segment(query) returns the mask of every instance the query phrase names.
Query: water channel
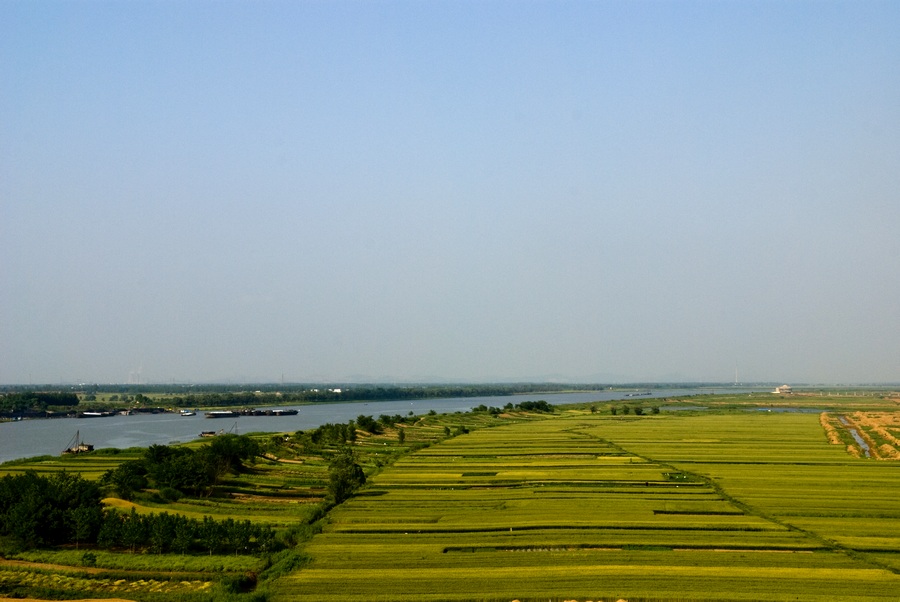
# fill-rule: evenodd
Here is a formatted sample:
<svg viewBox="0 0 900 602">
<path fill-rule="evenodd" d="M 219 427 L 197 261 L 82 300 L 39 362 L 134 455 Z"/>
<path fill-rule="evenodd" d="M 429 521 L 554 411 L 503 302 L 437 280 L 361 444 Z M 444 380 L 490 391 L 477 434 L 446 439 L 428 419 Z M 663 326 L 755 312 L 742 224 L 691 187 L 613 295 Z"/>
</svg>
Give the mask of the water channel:
<svg viewBox="0 0 900 602">
<path fill-rule="evenodd" d="M 871 451 L 869 446 L 855 427 L 845 418 L 841 416 L 840 421 L 846 427 L 848 431 L 860 447 L 865 457 L 870 459 L 871 455 Z"/>
<path fill-rule="evenodd" d="M 201 431 L 236 429 L 238 433 L 261 432 L 292 432 L 314 428 L 326 423 L 346 422 L 360 416 L 424 414 L 432 410 L 438 413 L 465 412 L 480 405 L 501 407 L 509 403 L 544 400 L 553 405 L 618 400 L 637 402 L 647 399 L 729 392 L 750 392 L 758 389 L 723 388 L 717 389 L 652 389 L 647 395 L 618 391 L 600 391 L 565 393 L 545 393 L 522 395 L 393 401 L 341 403 L 289 406 L 298 410 L 298 414 L 291 416 L 242 416 L 238 418 L 207 419 L 202 412 L 187 417 L 172 413 L 86 418 L 37 419 L 0 423 L 0 462 L 42 455 L 59 455 L 78 432 L 83 442 L 93 445 L 96 449 L 112 447 L 123 448 L 190 441 L 197 438 Z"/>
</svg>

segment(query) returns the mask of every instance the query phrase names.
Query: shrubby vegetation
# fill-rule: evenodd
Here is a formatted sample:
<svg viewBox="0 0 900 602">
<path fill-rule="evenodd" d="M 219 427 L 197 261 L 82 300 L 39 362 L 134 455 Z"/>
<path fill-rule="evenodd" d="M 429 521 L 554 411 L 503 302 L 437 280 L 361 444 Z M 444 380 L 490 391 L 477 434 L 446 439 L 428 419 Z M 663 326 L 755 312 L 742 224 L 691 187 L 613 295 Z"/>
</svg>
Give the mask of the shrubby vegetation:
<svg viewBox="0 0 900 602">
<path fill-rule="evenodd" d="M 366 475 L 357 461 L 352 448 L 343 445 L 331 459 L 329 463 L 329 481 L 328 488 L 331 502 L 338 505 L 347 499 L 360 487 L 366 483 Z"/>
<path fill-rule="evenodd" d="M 240 435 L 226 434 L 217 437 L 197 451 L 184 447 L 173 447 L 155 444 L 146 449 L 143 459 L 123 462 L 116 468 L 107 472 L 101 480 L 102 484 L 112 486 L 122 499 L 132 499 L 135 493 L 152 485 L 161 491 L 170 490 L 195 495 L 209 493 L 212 487 L 224 476 L 232 471 L 240 471 L 246 462 L 260 454 L 259 444 L 252 438 Z"/>
</svg>

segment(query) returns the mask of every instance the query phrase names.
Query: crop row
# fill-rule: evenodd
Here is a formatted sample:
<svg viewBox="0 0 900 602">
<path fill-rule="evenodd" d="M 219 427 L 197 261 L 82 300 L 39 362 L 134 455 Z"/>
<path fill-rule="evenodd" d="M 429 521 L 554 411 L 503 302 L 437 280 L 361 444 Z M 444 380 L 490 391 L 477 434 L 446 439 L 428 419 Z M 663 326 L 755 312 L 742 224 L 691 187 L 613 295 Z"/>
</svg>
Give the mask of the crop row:
<svg viewBox="0 0 900 602">
<path fill-rule="evenodd" d="M 882 600 L 887 590 L 900 585 L 888 552 L 900 549 L 890 515 L 896 508 L 900 472 L 855 459 L 828 443 L 815 414 L 752 412 L 687 416 L 661 415 L 632 420 L 573 412 L 562 417 L 475 431 L 402 458 L 372 480 L 368 494 L 355 497 L 330 513 L 330 526 L 305 547 L 313 564 L 276 584 L 276 599 L 469 600 L 496 599 L 558 599 L 647 598 L 754 600 Z M 840 516 L 813 516 L 825 512 L 855 513 L 855 524 Z M 863 505 L 853 491 L 872 494 Z"/>
</svg>

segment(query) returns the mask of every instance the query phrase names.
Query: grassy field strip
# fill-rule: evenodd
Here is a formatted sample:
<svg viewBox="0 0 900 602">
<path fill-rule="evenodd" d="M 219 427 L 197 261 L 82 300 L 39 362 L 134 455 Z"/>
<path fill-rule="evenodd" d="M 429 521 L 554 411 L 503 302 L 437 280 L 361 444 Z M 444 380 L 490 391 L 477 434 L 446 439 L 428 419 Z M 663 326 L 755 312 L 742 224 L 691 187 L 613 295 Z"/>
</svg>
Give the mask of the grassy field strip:
<svg viewBox="0 0 900 602">
<path fill-rule="evenodd" d="M 101 570 L 120 571 L 195 573 L 210 572 L 244 572 L 253 569 L 257 563 L 255 558 L 247 556 L 225 555 L 205 555 L 201 556 L 181 555 L 124 554 L 100 550 L 92 551 L 96 558 L 95 568 L 89 569 L 81 566 L 82 550 L 33 550 L 22 552 L 18 555 L 21 559 L 33 563 L 63 565 L 68 566 L 73 572 L 97 571 Z"/>
<path fill-rule="evenodd" d="M 677 454 L 660 442 L 629 439 L 615 439 L 640 454 L 654 454 L 672 465 L 680 466 L 708 477 L 741 502 L 778 521 L 850 551 L 863 552 L 874 550 L 900 551 L 900 507 L 897 502 L 900 491 L 900 464 L 858 460 L 846 454 L 840 446 L 829 445 L 822 440 L 823 431 L 815 415 L 799 414 L 785 417 L 775 425 L 768 415 L 751 416 L 707 417 L 703 426 L 711 430 L 726 427 L 735 433 L 735 440 L 743 442 L 743 454 L 739 453 L 740 447 L 733 443 L 729 447 L 735 456 L 753 457 L 754 463 L 749 464 L 742 459 L 724 465 L 718 458 L 715 462 L 706 462 L 695 456 L 689 464 L 679 463 Z M 667 427 L 673 440 L 697 427 L 676 420 L 655 425 L 654 430 Z M 787 436 L 789 430 L 790 437 L 784 445 L 769 443 L 772 435 Z M 624 428 L 602 429 L 609 436 L 626 435 Z M 882 566 L 896 568 L 897 562 L 882 563 L 877 557 L 861 555 Z M 804 465 L 786 463 L 799 455 L 804 458 Z M 766 446 L 765 453 L 757 454 L 753 450 Z M 773 458 L 760 468 L 759 461 Z"/>
<path fill-rule="evenodd" d="M 563 418 L 476 431 L 403 458 L 371 480 L 372 495 L 353 498 L 331 513 L 329 527 L 305 547 L 314 563 L 275 585 L 276 599 L 338 599 L 330 596 L 339 586 L 342 595 L 374 600 L 430 600 L 536 599 L 544 593 L 556 600 L 646 596 L 656 599 L 884 600 L 885 592 L 900 584 L 888 561 L 877 564 L 844 553 L 827 551 L 838 544 L 814 532 L 810 525 L 794 526 L 777 519 L 770 488 L 755 494 L 771 504 L 759 511 L 730 489 L 733 481 L 744 494 L 753 491 L 750 481 L 741 480 L 773 462 L 791 462 L 795 450 L 808 461 L 838 462 L 820 431 L 811 430 L 808 438 L 797 441 L 797 426 L 808 423 L 789 415 L 783 426 L 774 415 L 716 416 L 712 436 L 673 450 L 665 442 L 695 439 L 704 426 L 666 416 L 641 422 L 610 419 Z M 735 432 L 728 451 L 745 464 L 719 475 L 702 458 L 722 459 L 712 448 Z M 802 475 L 805 468 L 787 464 L 774 491 L 789 494 L 792 475 Z M 699 446 L 705 451 L 685 469 L 672 460 Z M 741 430 L 739 422 L 747 417 L 753 424 Z M 628 444 L 635 444 L 637 456 L 629 454 Z M 520 454 L 509 448 L 516 441 Z M 788 440 L 787 449 L 775 447 Z"/>
<path fill-rule="evenodd" d="M 657 563 L 643 565 L 630 563 L 600 566 L 593 564 L 494 568 L 489 565 L 467 569 L 460 567 L 441 569 L 429 568 L 349 571 L 341 582 L 339 593 L 335 592 L 331 571 L 305 570 L 303 599 L 330 600 L 362 599 L 369 600 L 509 600 L 565 599 L 557 592 L 566 591 L 568 597 L 582 600 L 613 599 L 618 596 L 703 600 L 794 600 L 813 589 L 828 589 L 828 600 L 884 600 L 885 592 L 893 583 L 892 574 L 870 569 L 842 569 L 838 578 L 832 569 L 766 567 L 767 578 L 764 583 L 758 579 L 759 567 L 712 567 L 674 566 Z M 382 590 L 380 594 L 370 586 L 374 582 L 392 585 L 390 592 Z"/>
</svg>

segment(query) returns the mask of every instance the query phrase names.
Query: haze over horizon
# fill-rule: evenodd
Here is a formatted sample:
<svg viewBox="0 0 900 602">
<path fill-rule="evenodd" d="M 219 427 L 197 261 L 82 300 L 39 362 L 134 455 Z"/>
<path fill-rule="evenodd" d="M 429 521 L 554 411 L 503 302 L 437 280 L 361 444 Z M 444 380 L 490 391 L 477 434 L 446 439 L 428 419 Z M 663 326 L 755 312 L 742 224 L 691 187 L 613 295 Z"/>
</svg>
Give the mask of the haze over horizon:
<svg viewBox="0 0 900 602">
<path fill-rule="evenodd" d="M 900 236 L 900 2 L 215 2 L 11 2 L 0 3 L 0 384 L 168 382 L 732 382 L 741 382 L 841 383 L 900 382 Z"/>
</svg>

